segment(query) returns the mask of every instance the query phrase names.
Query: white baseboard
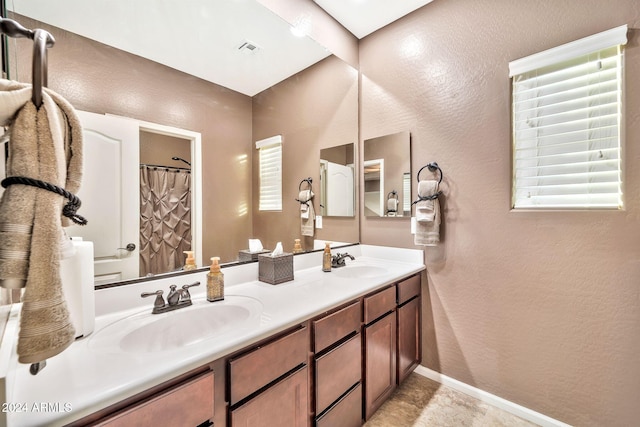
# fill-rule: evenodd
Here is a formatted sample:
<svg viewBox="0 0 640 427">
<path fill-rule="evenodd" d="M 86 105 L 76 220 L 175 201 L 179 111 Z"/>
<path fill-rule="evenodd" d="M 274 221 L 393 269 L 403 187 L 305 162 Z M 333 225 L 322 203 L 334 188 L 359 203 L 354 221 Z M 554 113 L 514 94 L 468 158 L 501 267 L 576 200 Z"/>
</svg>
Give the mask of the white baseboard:
<svg viewBox="0 0 640 427">
<path fill-rule="evenodd" d="M 502 398 L 457 380 L 446 376 L 423 366 L 419 365 L 414 372 L 448 387 L 463 393 L 524 419 L 544 427 L 570 427 L 570 425 L 557 420 Z"/>
</svg>

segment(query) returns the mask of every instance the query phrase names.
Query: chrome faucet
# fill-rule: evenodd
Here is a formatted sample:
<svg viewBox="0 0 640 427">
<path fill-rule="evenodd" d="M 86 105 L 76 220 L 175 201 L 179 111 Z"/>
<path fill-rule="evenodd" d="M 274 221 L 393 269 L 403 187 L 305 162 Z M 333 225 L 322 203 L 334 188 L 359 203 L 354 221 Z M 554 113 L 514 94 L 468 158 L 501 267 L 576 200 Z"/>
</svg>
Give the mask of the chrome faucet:
<svg viewBox="0 0 640 427">
<path fill-rule="evenodd" d="M 191 296 L 188 289 L 193 286 L 198 286 L 201 282 L 194 282 L 194 283 L 182 286 L 181 289 L 177 289 L 177 285 L 171 285 L 166 304 L 163 295 L 163 290 L 158 290 L 154 292 L 144 292 L 140 294 L 143 298 L 155 295 L 156 297 L 152 311 L 152 314 L 157 314 L 175 310 L 181 308 L 192 305 Z"/>
<path fill-rule="evenodd" d="M 336 255 L 332 256 L 332 268 L 337 268 L 346 266 L 345 262 L 346 258 L 350 258 L 351 260 L 355 260 L 355 257 L 354 257 L 346 252 L 342 254 L 338 253 Z"/>
</svg>

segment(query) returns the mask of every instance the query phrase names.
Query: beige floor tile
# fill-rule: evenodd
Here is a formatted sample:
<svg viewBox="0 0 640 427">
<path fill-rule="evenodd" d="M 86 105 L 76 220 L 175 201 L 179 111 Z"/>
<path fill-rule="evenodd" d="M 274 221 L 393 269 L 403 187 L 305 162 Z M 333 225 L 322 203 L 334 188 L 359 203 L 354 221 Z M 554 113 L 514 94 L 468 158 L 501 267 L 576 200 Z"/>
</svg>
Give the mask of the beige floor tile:
<svg viewBox="0 0 640 427">
<path fill-rule="evenodd" d="M 413 372 L 405 381 L 380 408 L 364 426 L 369 427 L 532 427 L 536 425 L 460 392 L 451 389 Z"/>
</svg>

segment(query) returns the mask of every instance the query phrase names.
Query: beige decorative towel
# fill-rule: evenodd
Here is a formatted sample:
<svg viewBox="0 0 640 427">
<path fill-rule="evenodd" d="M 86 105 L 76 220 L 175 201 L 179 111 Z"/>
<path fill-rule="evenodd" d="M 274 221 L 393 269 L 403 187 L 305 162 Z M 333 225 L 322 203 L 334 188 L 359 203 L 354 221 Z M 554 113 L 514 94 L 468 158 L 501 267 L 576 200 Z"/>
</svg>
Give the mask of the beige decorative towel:
<svg viewBox="0 0 640 427">
<path fill-rule="evenodd" d="M 314 224 L 315 216 L 315 212 L 312 200 L 315 194 L 310 190 L 303 190 L 299 192 L 298 201 L 300 202 L 301 214 L 301 234 L 304 236 L 314 236 L 315 231 Z"/>
<path fill-rule="evenodd" d="M 416 232 L 414 236 L 414 242 L 416 245 L 435 246 L 440 242 L 439 229 L 441 221 L 440 205 L 437 197 L 432 199 L 422 200 L 416 203 Z M 432 180 L 419 181 L 418 188 L 418 196 L 421 198 L 432 196 L 438 193 L 438 181 Z"/>
<path fill-rule="evenodd" d="M 19 363 L 37 363 L 54 356 L 64 350 L 73 342 L 75 334 L 63 296 L 59 267 L 59 263 L 63 232 L 61 215 L 64 198 L 56 193 L 26 185 L 14 184 L 6 189 L 0 201 L 0 231 L 6 253 L 0 253 L 0 284 L 4 287 L 16 287 L 25 286 L 17 351 Z M 73 107 L 60 96 L 48 90 L 43 94 L 43 104 L 38 110 L 29 99 L 20 109 L 11 124 L 7 176 L 23 176 L 48 182 L 74 193 L 79 189 L 82 175 L 82 131 Z M 0 85 L 4 90 L 23 90 L 25 85 L 3 81 Z"/>
</svg>

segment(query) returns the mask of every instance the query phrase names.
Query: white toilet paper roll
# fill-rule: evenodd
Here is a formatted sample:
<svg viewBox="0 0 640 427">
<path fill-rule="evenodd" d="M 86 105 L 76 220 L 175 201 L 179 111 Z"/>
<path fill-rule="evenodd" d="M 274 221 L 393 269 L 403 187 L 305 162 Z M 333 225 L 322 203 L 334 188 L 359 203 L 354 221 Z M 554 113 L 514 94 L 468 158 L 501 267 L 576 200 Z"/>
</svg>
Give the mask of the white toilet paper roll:
<svg viewBox="0 0 640 427">
<path fill-rule="evenodd" d="M 93 242 L 71 239 L 76 252 L 74 255 L 61 260 L 60 271 L 63 291 L 72 322 L 76 331 L 76 338 L 90 334 L 94 330 L 95 322 L 94 272 L 93 247 Z"/>
</svg>

